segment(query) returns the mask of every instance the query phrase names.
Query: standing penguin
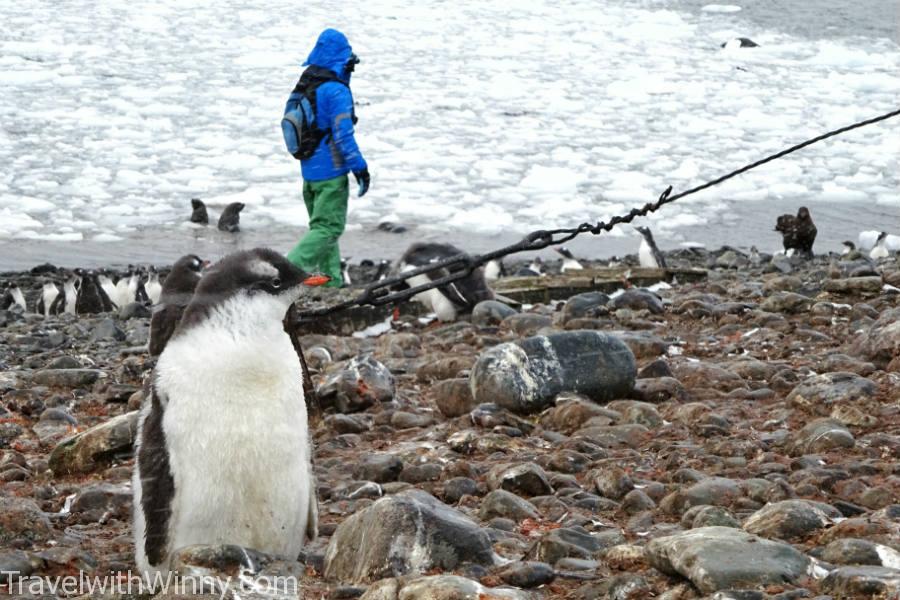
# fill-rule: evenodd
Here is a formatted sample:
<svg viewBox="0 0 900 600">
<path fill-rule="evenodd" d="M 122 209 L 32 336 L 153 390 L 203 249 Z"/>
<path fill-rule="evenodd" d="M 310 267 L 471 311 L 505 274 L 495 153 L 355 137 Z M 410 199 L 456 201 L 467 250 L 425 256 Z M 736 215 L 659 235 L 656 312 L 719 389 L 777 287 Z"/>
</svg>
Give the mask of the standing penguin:
<svg viewBox="0 0 900 600">
<path fill-rule="evenodd" d="M 61 294 L 55 283 L 51 282 L 48 282 L 43 284 L 41 293 L 38 299 L 36 310 L 37 313 L 42 315 L 46 318 L 53 314 L 51 310 L 56 299 Z"/>
<path fill-rule="evenodd" d="M 188 545 L 232 544 L 295 560 L 306 541 L 317 536 L 317 503 L 300 362 L 282 322 L 291 304 L 298 299 L 307 276 L 278 253 L 264 248 L 231 254 L 212 267 L 202 279 L 176 331 L 158 361 L 153 375 L 150 398 L 139 418 L 133 486 L 135 553 L 139 569 L 147 576 L 169 573 L 172 552 Z"/>
<path fill-rule="evenodd" d="M 96 314 L 113 310 L 113 304 L 100 284 L 98 274 L 94 270 L 89 271 L 75 270 L 81 276 L 81 284 L 78 290 L 75 306 L 75 311 L 79 314 Z"/>
<path fill-rule="evenodd" d="M 63 293 L 58 295 L 51 305 L 50 310 L 51 314 L 68 314 L 75 315 L 78 290 L 80 286 L 81 278 L 77 273 L 73 273 L 63 285 Z"/>
<path fill-rule="evenodd" d="M 144 285 L 145 290 L 151 304 L 154 305 L 159 303 L 162 291 L 162 287 L 159 281 L 159 274 L 157 270 L 154 266 L 150 266 L 148 279 Z"/>
<path fill-rule="evenodd" d="M 563 257 L 563 263 L 560 269 L 560 273 L 566 273 L 567 271 L 582 270 L 584 268 L 578 260 L 577 260 L 569 249 L 563 246 L 558 248 L 553 249 Z"/>
<path fill-rule="evenodd" d="M 891 255 L 886 246 L 887 232 L 881 231 L 878 237 L 875 245 L 870 252 L 869 255 L 872 260 L 878 260 L 886 258 Z"/>
<path fill-rule="evenodd" d="M 98 274 L 98 281 L 101 287 L 110 299 L 114 305 L 118 308 L 119 296 L 116 286 L 106 270 L 101 270 Z"/>
<path fill-rule="evenodd" d="M 200 280 L 205 263 L 197 255 L 187 255 L 182 257 L 177 261 L 164 281 L 156 307 L 151 318 L 149 340 L 149 352 L 152 357 L 161 354 L 181 319 L 184 311 L 192 299 L 195 290 Z"/>
<path fill-rule="evenodd" d="M 348 288 L 352 283 L 351 277 L 349 271 L 349 263 L 350 257 L 345 258 L 343 256 L 340 261 L 340 265 L 343 285 Z"/>
<path fill-rule="evenodd" d="M 190 222 L 205 225 L 209 223 L 208 213 L 205 204 L 200 199 L 195 198 L 191 199 L 192 211 Z"/>
<path fill-rule="evenodd" d="M 783 235 L 783 245 L 786 255 L 790 249 L 796 251 L 806 258 L 813 258 L 812 248 L 817 234 L 817 230 L 807 207 L 800 207 L 796 216 L 788 214 L 780 215 L 777 219 L 775 229 Z"/>
<path fill-rule="evenodd" d="M 415 295 L 414 299 L 436 314 L 440 320 L 446 322 L 455 320 L 458 314 L 470 311 L 479 301 L 493 299 L 493 293 L 486 283 L 483 268 L 477 268 L 468 276 L 456 281 Z M 461 250 L 449 244 L 429 243 L 414 243 L 402 256 L 399 263 L 400 274 L 465 253 Z M 445 268 L 407 278 L 405 287 L 416 287 L 447 276 L 452 272 Z"/>
<path fill-rule="evenodd" d="M 18 285 L 12 284 L 6 291 L 2 298 L 0 298 L 0 309 L 6 310 L 14 306 L 19 307 L 23 312 L 27 312 L 27 306 L 26 301 L 22 292 Z"/>
<path fill-rule="evenodd" d="M 544 275 L 543 270 L 543 262 L 540 256 L 534 258 L 530 264 L 517 270 L 515 274 L 516 277 L 538 277 Z"/>
<path fill-rule="evenodd" d="M 652 233 L 648 227 L 640 226 L 634 228 L 642 235 L 642 239 L 638 254 L 640 266 L 648 268 L 666 268 L 666 262 L 664 256 L 655 243 Z"/>
<path fill-rule="evenodd" d="M 240 217 L 240 212 L 244 209 L 245 205 L 239 202 L 234 202 L 228 205 L 227 205 L 218 222 L 218 230 L 235 233 L 240 231 L 239 225 Z"/>
</svg>

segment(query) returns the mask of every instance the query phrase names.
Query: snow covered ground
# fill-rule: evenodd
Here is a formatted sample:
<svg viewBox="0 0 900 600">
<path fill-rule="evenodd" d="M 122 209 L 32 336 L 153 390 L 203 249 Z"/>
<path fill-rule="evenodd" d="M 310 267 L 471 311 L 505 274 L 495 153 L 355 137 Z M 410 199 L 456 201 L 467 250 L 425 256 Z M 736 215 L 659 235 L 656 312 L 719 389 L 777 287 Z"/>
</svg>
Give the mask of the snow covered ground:
<svg viewBox="0 0 900 600">
<path fill-rule="evenodd" d="M 610 1 L 416 2 L 378 0 L 340 5 L 322 0 L 249 2 L 245 0 L 22 0 L 0 4 L 0 236 L 11 252 L 16 240 L 117 242 L 148 228 L 188 236 L 189 198 L 201 197 L 216 211 L 229 202 L 244 201 L 243 228 L 259 236 L 295 231 L 307 221 L 300 198 L 299 166 L 282 148 L 279 125 L 283 103 L 299 75 L 301 63 L 322 27 L 337 26 L 346 32 L 362 61 L 352 82 L 360 119 L 357 136 L 374 176 L 367 197 L 351 200 L 351 230 L 387 219 L 442 231 L 457 229 L 487 236 L 602 219 L 654 198 L 668 185 L 683 189 L 823 131 L 896 108 L 900 91 L 900 46 L 887 39 L 862 37 L 807 39 L 749 28 L 736 4 L 711 4 L 699 13 L 677 12 L 665 3 L 625 4 Z M 864 204 L 894 217 L 900 215 L 900 122 L 894 120 L 821 144 L 672 206 L 649 220 L 664 246 L 696 238 L 696 228 L 710 222 L 727 222 L 736 206 L 759 205 L 769 211 L 762 222 L 802 205 L 838 204 L 848 219 L 837 239 L 856 239 L 853 212 Z M 720 49 L 720 44 L 736 36 L 751 36 L 761 47 Z"/>
</svg>

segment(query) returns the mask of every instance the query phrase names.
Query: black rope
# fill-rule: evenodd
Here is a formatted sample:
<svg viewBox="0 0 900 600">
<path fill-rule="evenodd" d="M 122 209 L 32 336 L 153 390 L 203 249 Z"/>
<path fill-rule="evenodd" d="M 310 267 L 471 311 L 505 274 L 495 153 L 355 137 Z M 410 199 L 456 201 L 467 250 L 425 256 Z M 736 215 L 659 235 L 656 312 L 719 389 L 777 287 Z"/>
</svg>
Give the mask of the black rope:
<svg viewBox="0 0 900 600">
<path fill-rule="evenodd" d="M 655 212 L 665 205 L 722 183 L 732 178 L 770 162 L 829 138 L 900 115 L 900 108 L 888 113 L 830 131 L 785 149 L 712 180 L 674 195 L 669 185 L 656 201 L 637 208 L 632 208 L 627 214 L 614 216 L 607 222 L 585 223 L 573 228 L 534 231 L 515 244 L 479 255 L 461 254 L 405 272 L 400 275 L 370 284 L 356 297 L 334 305 L 298 311 L 297 316 L 307 318 L 325 316 L 357 306 L 369 305 L 374 306 L 403 302 L 422 292 L 445 285 L 469 276 L 476 269 L 491 261 L 516 253 L 539 250 L 567 242 L 584 233 L 597 235 L 618 225 L 631 223 L 634 219 Z M 437 271 L 447 271 L 446 275 L 418 286 L 397 291 L 390 290 L 395 286 L 406 283 L 407 279 L 420 274 L 431 273 Z"/>
</svg>

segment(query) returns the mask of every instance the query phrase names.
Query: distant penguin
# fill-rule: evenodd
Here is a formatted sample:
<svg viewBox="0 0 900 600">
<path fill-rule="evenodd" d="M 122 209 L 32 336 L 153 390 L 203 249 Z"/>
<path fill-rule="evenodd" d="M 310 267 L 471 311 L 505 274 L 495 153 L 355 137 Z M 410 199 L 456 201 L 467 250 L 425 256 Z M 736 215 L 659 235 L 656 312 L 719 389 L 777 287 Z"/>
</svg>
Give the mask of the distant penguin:
<svg viewBox="0 0 900 600">
<path fill-rule="evenodd" d="M 136 284 L 133 279 L 134 275 L 134 269 L 133 265 L 129 265 L 125 275 L 118 280 L 115 285 L 115 293 L 114 302 L 117 306 L 122 307 L 135 301 Z"/>
<path fill-rule="evenodd" d="M 869 257 L 873 260 L 878 260 L 886 258 L 890 256 L 890 253 L 886 246 L 887 233 L 882 231 L 877 238 L 875 245 L 869 253 Z"/>
<path fill-rule="evenodd" d="M 478 268 L 470 275 L 452 283 L 417 294 L 414 299 L 424 305 L 438 316 L 439 321 L 447 322 L 454 321 L 459 314 L 470 311 L 479 301 L 493 299 L 493 293 L 487 285 L 482 268 Z M 449 244 L 429 243 L 415 243 L 407 249 L 400 259 L 398 266 L 400 274 L 462 254 L 463 251 Z M 417 287 L 451 274 L 446 268 L 407 278 L 405 287 Z"/>
<path fill-rule="evenodd" d="M 55 299 L 50 308 L 51 314 L 67 314 L 76 315 L 76 308 L 78 289 L 80 285 L 81 278 L 77 274 L 73 273 L 63 285 L 63 293 L 58 295 Z"/>
<path fill-rule="evenodd" d="M 192 213 L 190 217 L 190 222 L 205 225 L 209 224 L 209 219 L 207 209 L 203 201 L 196 198 L 191 199 Z"/>
<path fill-rule="evenodd" d="M 813 258 L 812 248 L 817 234 L 817 229 L 811 218 L 809 211 L 806 207 L 800 207 L 796 216 L 784 214 L 777 218 L 775 230 L 782 234 L 785 254 L 790 250 L 798 251 L 804 258 Z"/>
<path fill-rule="evenodd" d="M 381 281 L 385 279 L 388 275 L 390 271 L 391 261 L 386 260 L 382 259 L 379 263 L 378 267 L 374 276 L 374 281 Z"/>
<path fill-rule="evenodd" d="M 307 541 L 317 538 L 318 509 L 300 361 L 282 322 L 291 304 L 299 298 L 306 275 L 275 251 L 259 249 L 232 254 L 218 263 L 202 278 L 177 330 L 155 365 L 149 398 L 139 417 L 133 485 L 135 560 L 145 577 L 168 576 L 174 551 L 190 545 L 227 544 L 249 548 L 294 561 Z"/>
<path fill-rule="evenodd" d="M 856 245 L 850 240 L 842 242 L 842 247 L 841 256 L 845 256 L 856 250 Z"/>
<path fill-rule="evenodd" d="M 563 263 L 560 270 L 561 273 L 565 273 L 569 271 L 581 270 L 585 269 L 578 260 L 577 261 L 570 250 L 563 246 L 558 248 L 553 249 L 563 257 Z"/>
<path fill-rule="evenodd" d="M 156 356 L 161 354 L 180 321 L 184 311 L 192 299 L 196 288 L 201 278 L 205 263 L 197 256 L 192 254 L 181 257 L 174 265 L 162 284 L 160 296 L 151 318 L 148 349 L 151 356 Z"/>
<path fill-rule="evenodd" d="M 47 282 L 43 284 L 41 293 L 38 299 L 36 310 L 37 313 L 42 315 L 46 318 L 53 314 L 51 310 L 57 297 L 60 295 L 59 289 L 55 283 L 51 282 Z"/>
<path fill-rule="evenodd" d="M 740 37 L 736 38 L 733 38 L 721 44 L 720 47 L 725 49 L 748 48 L 759 47 L 759 44 L 748 38 L 744 37 Z"/>
<path fill-rule="evenodd" d="M 485 264 L 484 269 L 485 279 L 488 281 L 495 281 L 507 275 L 505 266 L 502 260 L 494 259 Z"/>
<path fill-rule="evenodd" d="M 342 256 L 340 263 L 343 284 L 345 287 L 350 286 L 352 282 L 349 271 L 349 262 L 350 258 L 343 258 Z"/>
<path fill-rule="evenodd" d="M 635 228 L 642 236 L 642 240 L 638 253 L 639 262 L 641 267 L 650 268 L 667 268 L 665 257 L 658 248 L 655 242 L 651 230 L 647 227 L 639 226 Z"/>
<path fill-rule="evenodd" d="M 155 305 L 159 303 L 162 291 L 162 287 L 159 281 L 159 274 L 157 270 L 154 266 L 150 266 L 148 278 L 144 285 L 145 290 L 151 304 Z"/>
<path fill-rule="evenodd" d="M 517 270 L 515 274 L 516 277 L 538 277 L 544 275 L 543 268 L 543 260 L 539 257 L 535 257 L 530 264 Z"/>
<path fill-rule="evenodd" d="M 119 307 L 119 298 L 118 291 L 115 284 L 105 270 L 98 273 L 98 281 L 100 285 L 115 306 Z"/>
<path fill-rule="evenodd" d="M 75 310 L 77 314 L 97 314 L 105 312 L 109 312 L 113 310 L 113 303 L 101 286 L 96 271 L 82 271 L 79 273 L 81 277 L 81 284 L 78 290 L 75 306 Z"/>
<path fill-rule="evenodd" d="M 235 233 L 240 231 L 239 223 L 240 219 L 240 213 L 244 208 L 246 204 L 238 202 L 234 202 L 228 205 L 227 205 L 218 222 L 218 230 Z"/>
<path fill-rule="evenodd" d="M 139 268 L 135 275 L 136 275 L 135 296 L 135 301 L 144 305 L 147 306 L 151 305 L 152 303 L 146 290 L 144 278 L 145 269 Z"/>
<path fill-rule="evenodd" d="M 14 306 L 19 307 L 23 312 L 27 312 L 27 305 L 23 294 L 18 285 L 13 284 L 6 291 L 0 303 L 0 309 L 7 310 Z"/>
<path fill-rule="evenodd" d="M 754 266 L 758 266 L 762 263 L 762 258 L 760 255 L 758 248 L 753 244 L 750 249 L 749 257 L 750 263 Z"/>
</svg>

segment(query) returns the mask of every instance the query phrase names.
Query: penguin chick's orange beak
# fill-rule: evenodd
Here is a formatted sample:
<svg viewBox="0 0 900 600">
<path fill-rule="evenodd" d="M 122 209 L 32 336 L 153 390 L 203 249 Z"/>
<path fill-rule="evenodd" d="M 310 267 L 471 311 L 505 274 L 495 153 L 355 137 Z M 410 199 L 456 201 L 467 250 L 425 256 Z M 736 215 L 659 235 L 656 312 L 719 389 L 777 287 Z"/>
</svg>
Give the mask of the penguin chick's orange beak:
<svg viewBox="0 0 900 600">
<path fill-rule="evenodd" d="M 306 278 L 302 283 L 307 286 L 314 287 L 320 286 L 328 283 L 331 279 L 328 275 L 317 274 L 316 275 L 312 275 Z"/>
</svg>

